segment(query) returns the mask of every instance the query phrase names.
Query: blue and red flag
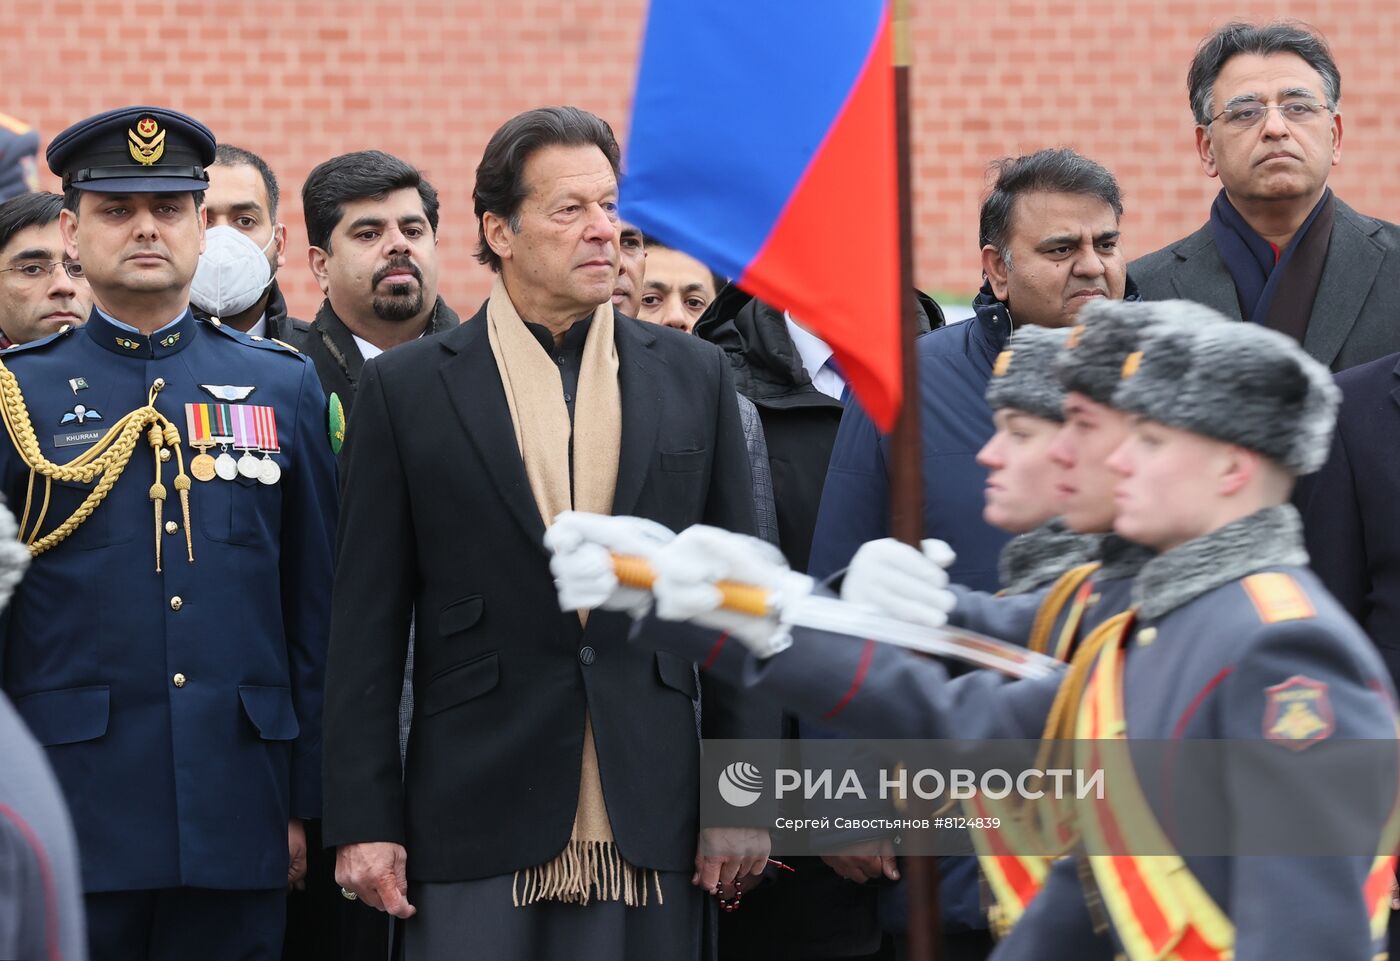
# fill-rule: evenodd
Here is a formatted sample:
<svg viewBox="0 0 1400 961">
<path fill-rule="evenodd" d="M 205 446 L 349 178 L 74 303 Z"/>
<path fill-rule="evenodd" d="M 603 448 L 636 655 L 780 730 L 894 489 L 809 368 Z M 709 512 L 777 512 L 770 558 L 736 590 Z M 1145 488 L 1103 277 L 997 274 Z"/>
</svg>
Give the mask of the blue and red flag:
<svg viewBox="0 0 1400 961">
<path fill-rule="evenodd" d="M 731 277 L 741 288 L 796 317 L 831 346 L 862 406 L 881 429 L 890 430 L 901 403 L 899 211 L 891 28 L 887 0 L 652 0 L 634 99 L 621 199 L 622 217 Z"/>
</svg>

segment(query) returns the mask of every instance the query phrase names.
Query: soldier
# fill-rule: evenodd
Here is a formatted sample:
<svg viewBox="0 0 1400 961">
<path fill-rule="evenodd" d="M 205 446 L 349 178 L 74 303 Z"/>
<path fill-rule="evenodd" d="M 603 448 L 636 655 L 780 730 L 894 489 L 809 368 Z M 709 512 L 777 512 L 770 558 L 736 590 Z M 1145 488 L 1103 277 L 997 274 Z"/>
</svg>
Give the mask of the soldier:
<svg viewBox="0 0 1400 961">
<path fill-rule="evenodd" d="M 1143 567 L 1132 587 L 1133 608 L 1107 622 L 1078 652 L 1066 683 L 1085 693 L 1056 714 L 1060 736 L 1111 737 L 1085 705 L 1118 705 L 1105 718 L 1132 738 L 1276 741 L 1281 761 L 1332 737 L 1394 740 L 1393 690 L 1372 645 L 1307 569 L 1299 521 L 1288 499 L 1295 478 L 1317 469 L 1326 457 L 1338 396 L 1324 368 L 1283 335 L 1244 324 L 1152 327 L 1126 363 L 1113 403 L 1135 416 L 1131 433 L 1110 458 L 1120 477 L 1116 531 L 1161 552 Z M 1156 958 L 1185 936 L 1201 958 L 1371 958 L 1386 919 L 1392 858 L 1338 857 L 1300 859 L 1171 857 L 1173 882 L 1157 883 L 1159 859 L 1074 857 L 1056 862 L 1020 922 L 997 950 L 1000 958 Z M 745 666 L 748 683 L 795 711 L 855 733 L 891 737 L 1028 737 L 1043 733 L 1063 677 L 1011 682 L 985 671 L 950 680 L 942 665 L 893 648 L 827 632 L 798 629 L 792 650 Z M 663 616 L 734 628 L 737 615 L 717 613 L 719 579 L 763 583 L 781 605 L 804 591 L 792 573 L 758 558 L 750 544 L 711 528 L 687 531 L 655 555 L 657 611 Z M 1389 808 L 1395 797 L 1383 784 L 1372 797 L 1330 796 L 1322 813 L 1335 822 Z M 776 621 L 730 633 L 753 650 L 772 652 Z M 1097 934 L 1081 875 L 1091 871 L 1113 937 Z M 714 638 L 667 634 L 676 654 L 706 654 Z M 1126 865 L 1143 869 L 1144 884 L 1128 885 L 1116 871 Z M 1159 814 L 1166 798 L 1150 795 L 1148 815 Z M 1174 919 L 1165 929 L 1152 928 L 1153 916 Z"/>
<path fill-rule="evenodd" d="M 10 436 L 0 444 L 0 489 L 21 515 L 20 536 L 35 558 L 13 601 L 3 639 L 4 689 L 47 752 L 67 799 L 79 840 L 92 958 L 274 958 L 280 956 L 286 885 L 305 868 L 303 820 L 320 813 L 320 719 L 336 490 L 324 399 L 313 367 L 292 349 L 194 318 L 187 299 L 205 231 L 202 196 L 216 144 L 208 128 L 184 114 L 156 107 L 128 107 L 83 120 L 54 138 L 46 158 L 66 190 L 60 224 L 67 253 L 85 266 L 96 304 L 87 324 L 7 351 L 0 372 L 0 403 Z"/>
</svg>

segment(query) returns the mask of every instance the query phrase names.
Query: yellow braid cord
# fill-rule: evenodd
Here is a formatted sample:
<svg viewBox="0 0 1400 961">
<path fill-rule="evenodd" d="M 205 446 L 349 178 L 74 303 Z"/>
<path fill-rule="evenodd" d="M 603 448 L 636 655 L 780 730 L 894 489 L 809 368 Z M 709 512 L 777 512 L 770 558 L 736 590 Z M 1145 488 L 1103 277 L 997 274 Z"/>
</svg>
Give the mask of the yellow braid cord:
<svg viewBox="0 0 1400 961">
<path fill-rule="evenodd" d="M 50 461 L 43 455 L 18 380 L 0 360 L 0 418 L 14 447 L 30 471 L 19 536 L 35 557 L 60 543 L 89 517 L 119 479 L 134 453 L 142 431 L 151 428 L 148 439 L 154 450 L 158 443 L 175 447 L 178 455 L 180 439 L 178 429 L 153 406 L 159 388 L 152 386 L 147 405 L 129 413 L 116 422 L 93 446 L 71 461 L 61 464 Z M 96 485 L 73 513 L 46 536 L 38 537 L 46 514 L 52 480 Z M 45 496 L 39 516 L 30 527 L 35 475 L 45 478 Z M 159 459 L 157 454 L 157 479 L 152 488 L 152 498 L 156 500 L 156 488 L 165 491 L 159 480 Z M 157 505 L 157 561 L 159 565 L 159 509 Z"/>
</svg>

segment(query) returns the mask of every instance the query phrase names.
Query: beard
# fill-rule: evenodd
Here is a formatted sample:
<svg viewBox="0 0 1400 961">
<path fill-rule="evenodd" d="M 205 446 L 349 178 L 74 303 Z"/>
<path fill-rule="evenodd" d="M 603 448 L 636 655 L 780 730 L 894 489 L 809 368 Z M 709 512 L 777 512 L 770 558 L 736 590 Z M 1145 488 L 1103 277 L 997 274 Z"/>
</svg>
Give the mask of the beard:
<svg viewBox="0 0 1400 961">
<path fill-rule="evenodd" d="M 372 291 L 378 291 L 380 282 L 392 273 L 409 271 L 417 283 L 391 284 L 385 294 L 374 293 L 372 300 L 373 313 L 380 319 L 389 322 L 402 322 L 412 319 L 422 311 L 424 303 L 421 271 L 409 258 L 401 257 L 392 260 L 373 275 L 372 282 Z"/>
<path fill-rule="evenodd" d="M 423 310 L 424 300 L 421 286 L 414 284 L 399 284 L 390 286 L 386 295 L 375 295 L 372 301 L 372 308 L 375 315 L 382 320 L 389 322 L 401 322 L 409 320 L 418 315 Z"/>
</svg>

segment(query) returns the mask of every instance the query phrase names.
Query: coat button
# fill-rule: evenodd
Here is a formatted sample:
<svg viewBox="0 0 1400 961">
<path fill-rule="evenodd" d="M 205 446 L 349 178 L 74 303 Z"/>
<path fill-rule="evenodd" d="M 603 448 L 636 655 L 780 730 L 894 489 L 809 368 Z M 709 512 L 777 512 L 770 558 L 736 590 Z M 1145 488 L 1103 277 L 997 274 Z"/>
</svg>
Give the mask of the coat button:
<svg viewBox="0 0 1400 961">
<path fill-rule="evenodd" d="M 172 456 L 169 448 L 161 448 L 159 452 L 159 459 L 163 462 L 168 462 Z"/>
<path fill-rule="evenodd" d="M 586 666 L 593 664 L 596 659 L 596 651 L 590 646 L 586 646 L 579 650 L 579 659 L 582 664 Z"/>
<path fill-rule="evenodd" d="M 158 377 L 153 381 L 153 386 L 156 390 L 160 390 L 164 388 L 166 384 L 164 378 Z"/>
<path fill-rule="evenodd" d="M 182 689 L 186 682 L 186 676 L 182 673 L 176 673 L 172 679 L 174 686 Z"/>
<path fill-rule="evenodd" d="M 183 606 L 183 600 L 179 595 L 171 597 L 169 602 L 170 608 L 174 611 L 179 611 Z"/>
<path fill-rule="evenodd" d="M 178 523 L 172 520 L 165 522 L 164 528 L 167 534 L 172 534 L 177 533 L 179 529 Z"/>
<path fill-rule="evenodd" d="M 1147 646 L 1154 642 L 1157 638 L 1158 632 L 1155 627 L 1147 627 L 1137 631 L 1136 640 L 1140 646 Z"/>
</svg>

